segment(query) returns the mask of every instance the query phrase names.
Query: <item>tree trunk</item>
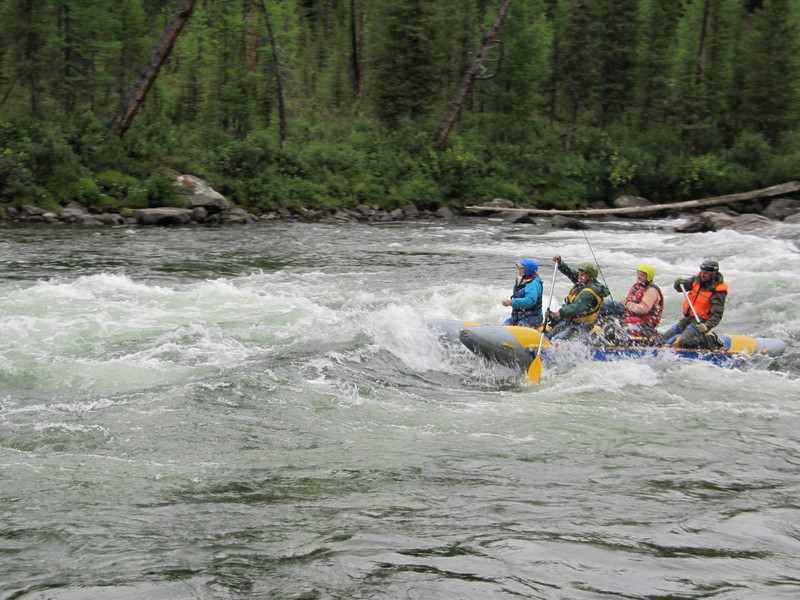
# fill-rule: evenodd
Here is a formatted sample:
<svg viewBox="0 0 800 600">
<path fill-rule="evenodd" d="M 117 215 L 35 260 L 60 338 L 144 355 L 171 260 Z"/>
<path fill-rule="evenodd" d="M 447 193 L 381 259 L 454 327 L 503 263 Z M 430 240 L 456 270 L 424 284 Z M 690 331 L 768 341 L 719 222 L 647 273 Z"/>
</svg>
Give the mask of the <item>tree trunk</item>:
<svg viewBox="0 0 800 600">
<path fill-rule="evenodd" d="M 685 209 L 703 208 L 716 205 L 776 196 L 794 193 L 800 191 L 800 181 L 792 181 L 757 190 L 710 198 L 663 204 L 625 208 L 595 209 L 570 209 L 566 210 L 550 209 L 508 208 L 475 205 L 464 207 L 468 212 L 498 212 L 514 210 L 536 215 L 590 216 L 613 215 L 637 215 L 679 211 Z"/>
<path fill-rule="evenodd" d="M 482 46 L 463 78 L 450 112 L 441 125 L 437 134 L 434 147 L 435 151 L 441 151 L 462 109 L 474 81 L 478 77 L 481 68 L 501 28 L 509 10 L 512 0 L 503 0 L 494 22 L 487 34 L 482 41 Z"/>
<path fill-rule="evenodd" d="M 259 65 L 258 50 L 260 43 L 258 32 L 258 18 L 249 0 L 245 2 L 244 12 L 245 28 L 244 53 L 244 68 L 246 72 L 253 73 L 257 73 Z"/>
<path fill-rule="evenodd" d="M 351 47 L 351 60 L 353 75 L 353 81 L 354 95 L 357 99 L 361 97 L 363 82 L 364 42 L 365 4 L 365 0 L 350 0 L 350 25 Z"/>
<path fill-rule="evenodd" d="M 148 93 L 157 77 L 160 70 L 169 56 L 178 37 L 188 21 L 195 6 L 197 0 L 180 0 L 180 3 L 173 17 L 166 27 L 158 46 L 153 51 L 138 81 L 134 86 L 128 98 L 117 114 L 109 127 L 121 138 L 125 135 L 139 109 L 144 102 Z"/>
<path fill-rule="evenodd" d="M 275 75 L 278 100 L 279 120 L 279 148 L 285 148 L 287 137 L 287 127 L 286 112 L 283 88 L 283 81 L 281 73 L 281 66 L 279 61 L 277 44 L 275 39 L 269 14 L 263 1 L 261 1 L 260 6 L 264 19 L 272 52 L 273 68 Z"/>
<path fill-rule="evenodd" d="M 713 0 L 705 0 L 702 25 L 700 35 L 700 41 L 698 51 L 698 58 L 696 72 L 696 84 L 699 85 L 704 82 L 708 50 L 708 41 Z"/>
</svg>

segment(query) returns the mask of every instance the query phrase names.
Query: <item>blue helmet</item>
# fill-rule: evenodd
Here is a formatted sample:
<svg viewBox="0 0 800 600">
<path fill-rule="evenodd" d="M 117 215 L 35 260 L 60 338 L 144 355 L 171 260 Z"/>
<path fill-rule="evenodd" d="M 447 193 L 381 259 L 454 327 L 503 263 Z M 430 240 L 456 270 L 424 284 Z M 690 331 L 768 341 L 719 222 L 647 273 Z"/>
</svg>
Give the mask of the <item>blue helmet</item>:
<svg viewBox="0 0 800 600">
<path fill-rule="evenodd" d="M 539 265 L 537 261 L 531 258 L 525 258 L 516 263 L 517 267 L 525 267 L 525 276 L 532 276 L 538 272 Z"/>
</svg>

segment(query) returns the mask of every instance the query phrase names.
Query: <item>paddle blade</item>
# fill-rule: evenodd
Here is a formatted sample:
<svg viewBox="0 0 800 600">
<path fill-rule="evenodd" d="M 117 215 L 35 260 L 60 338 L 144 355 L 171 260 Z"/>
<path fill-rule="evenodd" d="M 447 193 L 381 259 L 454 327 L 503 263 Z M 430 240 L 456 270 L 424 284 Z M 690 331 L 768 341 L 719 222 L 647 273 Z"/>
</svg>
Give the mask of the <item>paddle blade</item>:
<svg viewBox="0 0 800 600">
<path fill-rule="evenodd" d="M 538 384 L 539 380 L 540 380 L 542 367 L 541 362 L 541 358 L 538 354 L 535 358 L 528 369 L 527 374 L 527 379 L 528 383 L 533 384 Z"/>
</svg>

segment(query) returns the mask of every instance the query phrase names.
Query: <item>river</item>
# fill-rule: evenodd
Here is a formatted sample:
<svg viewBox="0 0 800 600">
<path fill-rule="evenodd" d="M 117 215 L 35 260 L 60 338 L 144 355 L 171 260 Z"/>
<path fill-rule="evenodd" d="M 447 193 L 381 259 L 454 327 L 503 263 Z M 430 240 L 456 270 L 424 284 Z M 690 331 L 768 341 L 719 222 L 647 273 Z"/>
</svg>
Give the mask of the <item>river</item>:
<svg viewBox="0 0 800 600">
<path fill-rule="evenodd" d="M 0 225 L 0 596 L 3 600 L 328 599 L 772 600 L 800 598 L 800 252 L 795 244 L 800 225 L 778 224 L 757 233 L 678 234 L 670 230 L 679 220 L 595 223 L 586 233 L 466 217 L 457 220 L 377 224 L 266 223 L 240 228 L 100 228 Z M 501 323 L 511 310 L 502 306 L 517 273 L 514 262 L 526 256 L 538 259 L 548 292 L 554 253 L 573 265 L 596 259 L 615 299 L 624 298 L 642 261 L 653 265 L 666 296 L 665 327 L 678 320 L 682 298 L 670 288 L 674 277 L 694 274 L 702 258 L 718 259 L 731 291 L 720 331 L 784 339 L 788 352 L 770 363 L 727 370 L 705 363 L 655 358 L 604 363 L 583 361 L 564 369 L 545 365 L 539 385 L 526 385 L 521 374 L 441 343 L 426 321 L 439 318 Z M 570 284 L 559 274 L 554 303 L 563 298 Z"/>
</svg>

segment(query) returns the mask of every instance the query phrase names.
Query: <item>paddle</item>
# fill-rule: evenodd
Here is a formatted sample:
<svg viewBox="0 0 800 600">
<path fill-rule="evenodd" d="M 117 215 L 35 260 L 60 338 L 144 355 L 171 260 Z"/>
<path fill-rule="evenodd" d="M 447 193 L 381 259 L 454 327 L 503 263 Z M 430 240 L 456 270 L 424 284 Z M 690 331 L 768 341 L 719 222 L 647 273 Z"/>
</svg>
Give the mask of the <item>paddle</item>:
<svg viewBox="0 0 800 600">
<path fill-rule="evenodd" d="M 541 352 L 547 324 L 547 319 L 545 319 L 542 328 L 537 353 L 527 372 L 527 381 L 531 384 L 538 384 L 541 376 L 541 371 L 542 367 L 541 362 Z M 550 294 L 548 301 L 547 309 L 545 315 L 549 313 L 551 301 L 554 291 L 555 279 L 558 267 L 558 263 L 555 263 L 554 267 L 553 278 Z"/>
<path fill-rule="evenodd" d="M 701 321 L 691 301 L 685 288 L 684 289 L 681 283 L 681 290 L 695 318 L 697 324 L 701 324 Z M 701 333 L 698 331 L 703 338 L 708 349 L 713 351 L 713 349 L 706 335 Z"/>
</svg>

